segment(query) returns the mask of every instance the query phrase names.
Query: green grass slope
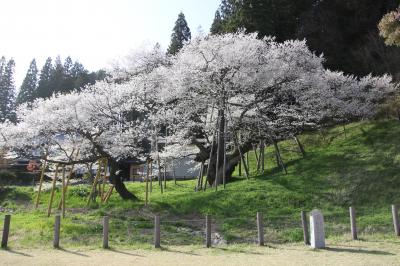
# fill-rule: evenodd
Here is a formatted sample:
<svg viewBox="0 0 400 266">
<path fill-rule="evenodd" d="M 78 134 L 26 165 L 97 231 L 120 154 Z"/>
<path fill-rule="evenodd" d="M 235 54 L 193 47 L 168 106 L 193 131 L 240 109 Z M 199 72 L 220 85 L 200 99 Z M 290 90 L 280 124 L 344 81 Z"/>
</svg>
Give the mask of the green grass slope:
<svg viewBox="0 0 400 266">
<path fill-rule="evenodd" d="M 110 214 L 111 240 L 113 245 L 129 245 L 151 243 L 153 225 L 152 220 L 155 212 L 161 215 L 164 244 L 199 244 L 203 242 L 204 214 L 213 216 L 214 230 L 230 243 L 243 242 L 254 242 L 256 238 L 255 216 L 257 211 L 264 213 L 267 242 L 301 241 L 300 212 L 319 208 L 325 214 L 327 237 L 349 237 L 348 214 L 348 206 L 356 206 L 360 234 L 367 238 L 371 236 L 389 238 L 395 240 L 391 223 L 390 204 L 400 204 L 400 121 L 375 121 L 350 124 L 345 127 L 337 127 L 327 131 L 299 136 L 308 154 L 303 159 L 294 142 L 290 140 L 279 143 L 283 159 L 287 165 L 288 175 L 277 168 L 272 147 L 266 149 L 266 172 L 257 174 L 254 152 L 249 153 L 251 176 L 248 180 L 235 172 L 235 177 L 227 184 L 226 189 L 219 187 L 217 193 L 213 187 L 199 193 L 194 191 L 195 181 L 168 182 L 165 192 L 161 194 L 158 186 L 154 186 L 153 191 L 150 196 L 150 207 L 144 208 L 144 183 L 128 183 L 127 187 L 141 199 L 135 202 L 123 201 L 114 193 L 109 202 L 103 205 L 95 203 L 86 209 L 86 200 L 90 187 L 83 185 L 73 187 L 69 190 L 67 204 L 68 212 L 62 227 L 63 240 L 66 245 L 100 245 L 101 233 L 101 216 Z M 13 221 L 12 226 L 15 245 L 44 245 L 51 243 L 53 218 L 47 218 L 46 211 L 50 192 L 44 192 L 38 211 L 33 209 L 34 192 L 30 187 L 9 187 L 3 189 L 0 194 L 1 218 L 7 212 L 13 212 Z M 57 192 L 55 201 L 58 203 L 60 191 Z"/>
</svg>

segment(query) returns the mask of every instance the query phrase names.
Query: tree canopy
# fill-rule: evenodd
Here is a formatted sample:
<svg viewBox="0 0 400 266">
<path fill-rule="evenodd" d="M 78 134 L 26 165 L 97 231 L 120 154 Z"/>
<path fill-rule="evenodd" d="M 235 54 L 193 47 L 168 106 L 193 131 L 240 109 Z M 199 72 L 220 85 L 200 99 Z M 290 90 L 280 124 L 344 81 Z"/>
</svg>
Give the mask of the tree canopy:
<svg viewBox="0 0 400 266">
<path fill-rule="evenodd" d="M 200 162 L 209 161 L 208 183 L 220 182 L 223 171 L 228 177 L 241 158 L 240 154 L 248 151 L 253 143 L 263 139 L 269 142 L 290 137 L 302 131 L 348 121 L 372 117 L 385 97 L 395 90 L 389 76 L 376 77 L 370 76 L 359 78 L 328 70 L 323 67 L 323 57 L 315 54 L 308 49 L 305 41 L 292 41 L 278 42 L 271 38 L 257 38 L 257 34 L 239 33 L 199 37 L 183 47 L 173 58 L 167 57 L 158 47 L 131 57 L 133 63 L 124 69 L 120 69 L 105 81 L 98 82 L 81 91 L 65 94 L 54 95 L 49 98 L 36 100 L 31 108 L 21 105 L 17 112 L 19 121 L 16 125 L 1 123 L 2 140 L 1 145 L 15 151 L 40 149 L 49 161 L 67 163 L 83 163 L 106 157 L 115 165 L 119 160 L 130 157 L 141 159 L 151 158 L 166 161 L 184 156 Z M 164 136 L 168 145 L 162 149 L 147 149 L 146 145 L 159 137 L 161 127 L 169 130 Z M 133 198 L 133 194 L 127 193 L 114 167 L 111 174 L 111 181 L 120 185 L 117 189 L 123 197 Z M 227 165 L 222 168 L 221 159 L 226 156 Z M 74 159 L 72 155 L 79 148 L 79 156 Z"/>
</svg>

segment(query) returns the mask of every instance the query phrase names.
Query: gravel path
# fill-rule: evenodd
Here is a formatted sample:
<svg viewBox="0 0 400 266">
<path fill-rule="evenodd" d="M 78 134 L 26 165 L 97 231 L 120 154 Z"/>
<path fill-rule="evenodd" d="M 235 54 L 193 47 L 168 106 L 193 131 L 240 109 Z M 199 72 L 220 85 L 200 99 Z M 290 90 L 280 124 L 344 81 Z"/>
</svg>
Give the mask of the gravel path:
<svg viewBox="0 0 400 266">
<path fill-rule="evenodd" d="M 314 251 L 299 244 L 291 245 L 279 245 L 267 247 L 242 247 L 232 246 L 225 248 L 217 248 L 207 249 L 200 247 L 187 246 L 167 248 L 160 250 L 109 250 L 62 249 L 58 250 L 46 249 L 18 250 L 0 250 L 0 265 L 55 265 L 59 266 L 66 265 L 119 265 L 161 265 L 165 266 L 172 265 L 204 265 L 208 266 L 215 265 L 250 265 L 254 266 L 263 265 L 400 265 L 400 242 L 368 242 L 357 241 L 338 244 L 331 244 L 329 249 Z"/>
</svg>

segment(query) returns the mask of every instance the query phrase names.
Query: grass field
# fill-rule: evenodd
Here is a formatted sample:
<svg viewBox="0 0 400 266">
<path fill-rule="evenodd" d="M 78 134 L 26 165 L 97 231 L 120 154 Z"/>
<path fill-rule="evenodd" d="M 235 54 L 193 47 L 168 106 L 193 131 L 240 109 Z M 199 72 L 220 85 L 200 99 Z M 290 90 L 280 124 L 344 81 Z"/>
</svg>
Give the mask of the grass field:
<svg viewBox="0 0 400 266">
<path fill-rule="evenodd" d="M 346 126 L 345 133 L 343 127 L 337 127 L 328 131 L 299 136 L 307 152 L 307 156 L 302 159 L 293 140 L 279 143 L 283 157 L 288 169 L 288 174 L 283 173 L 276 165 L 272 147 L 266 149 L 267 169 L 264 174 L 256 173 L 254 152 L 250 152 L 251 179 L 239 177 L 237 172 L 227 187 L 216 192 L 212 189 L 200 192 L 194 192 L 195 181 L 179 181 L 177 185 L 168 182 L 165 193 L 161 194 L 156 185 L 151 194 L 149 208 L 144 207 L 144 183 L 127 183 L 127 187 L 139 197 L 139 201 L 123 201 L 114 193 L 109 202 L 103 205 L 94 202 L 86 209 L 86 199 L 89 193 L 89 186 L 85 185 L 74 186 L 69 190 L 67 200 L 67 217 L 62 222 L 62 237 L 61 242 L 64 247 L 90 246 L 99 248 L 102 233 L 101 218 L 106 214 L 110 216 L 110 237 L 111 245 L 116 247 L 139 246 L 146 249 L 151 247 L 153 235 L 153 217 L 156 212 L 161 215 L 162 237 L 162 245 L 199 245 L 203 243 L 204 214 L 213 216 L 213 231 L 229 244 L 240 243 L 253 244 L 256 240 L 255 216 L 257 211 L 264 213 L 266 242 L 277 244 L 302 241 L 302 231 L 300 225 L 300 210 L 310 211 L 315 208 L 321 209 L 325 215 L 327 238 L 333 240 L 350 240 L 348 208 L 352 204 L 356 209 L 360 238 L 369 241 L 381 240 L 390 241 L 399 244 L 399 239 L 394 236 L 390 210 L 391 203 L 400 204 L 400 123 L 396 121 L 376 121 L 350 124 Z M 1 190 L 0 197 L 0 222 L 7 211 L 12 213 L 10 244 L 12 248 L 35 248 L 51 245 L 54 217 L 47 218 L 46 211 L 50 192 L 44 192 L 38 210 L 33 209 L 34 193 L 32 187 L 6 187 Z M 59 203 L 60 189 L 56 194 L 56 203 Z"/>
</svg>

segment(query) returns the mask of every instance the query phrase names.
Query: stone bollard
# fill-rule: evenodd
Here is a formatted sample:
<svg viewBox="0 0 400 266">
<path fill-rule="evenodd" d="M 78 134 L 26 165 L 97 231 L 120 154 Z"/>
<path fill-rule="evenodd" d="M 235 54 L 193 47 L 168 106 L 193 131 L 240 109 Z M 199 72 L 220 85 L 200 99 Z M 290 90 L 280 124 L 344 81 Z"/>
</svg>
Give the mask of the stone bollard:
<svg viewBox="0 0 400 266">
<path fill-rule="evenodd" d="M 60 236 L 60 229 L 61 221 L 61 217 L 59 214 L 55 216 L 54 233 L 53 247 L 55 248 L 59 248 Z"/>
<path fill-rule="evenodd" d="M 325 248 L 325 240 L 324 223 L 324 219 L 322 213 L 318 210 L 313 210 L 310 214 L 310 221 L 311 241 L 311 247 L 317 249 Z"/>
<path fill-rule="evenodd" d="M 310 245 L 309 234 L 309 232 L 307 222 L 306 213 L 305 211 L 301 211 L 301 217 L 303 233 L 304 244 L 306 245 Z"/>
<path fill-rule="evenodd" d="M 397 207 L 396 205 L 392 205 L 392 216 L 394 228 L 395 234 L 396 236 L 400 236 L 400 222 L 398 216 L 398 212 Z"/>
<path fill-rule="evenodd" d="M 107 249 L 108 247 L 109 249 L 109 218 L 108 216 L 104 216 L 103 219 L 103 248 Z"/>
<path fill-rule="evenodd" d="M 206 247 L 209 248 L 211 247 L 211 220 L 209 215 L 206 215 Z"/>
<path fill-rule="evenodd" d="M 161 248 L 160 237 L 160 219 L 159 215 L 155 215 L 154 220 L 154 244 L 155 248 Z"/>
<path fill-rule="evenodd" d="M 258 244 L 259 246 L 263 246 L 264 244 L 264 238 L 263 221 L 263 217 L 261 213 L 259 212 L 257 212 L 257 221 L 258 237 Z"/>
<path fill-rule="evenodd" d="M 351 230 L 352 238 L 353 240 L 357 240 L 358 238 L 357 234 L 356 217 L 355 211 L 354 207 L 349 207 L 350 220 Z"/>
</svg>

